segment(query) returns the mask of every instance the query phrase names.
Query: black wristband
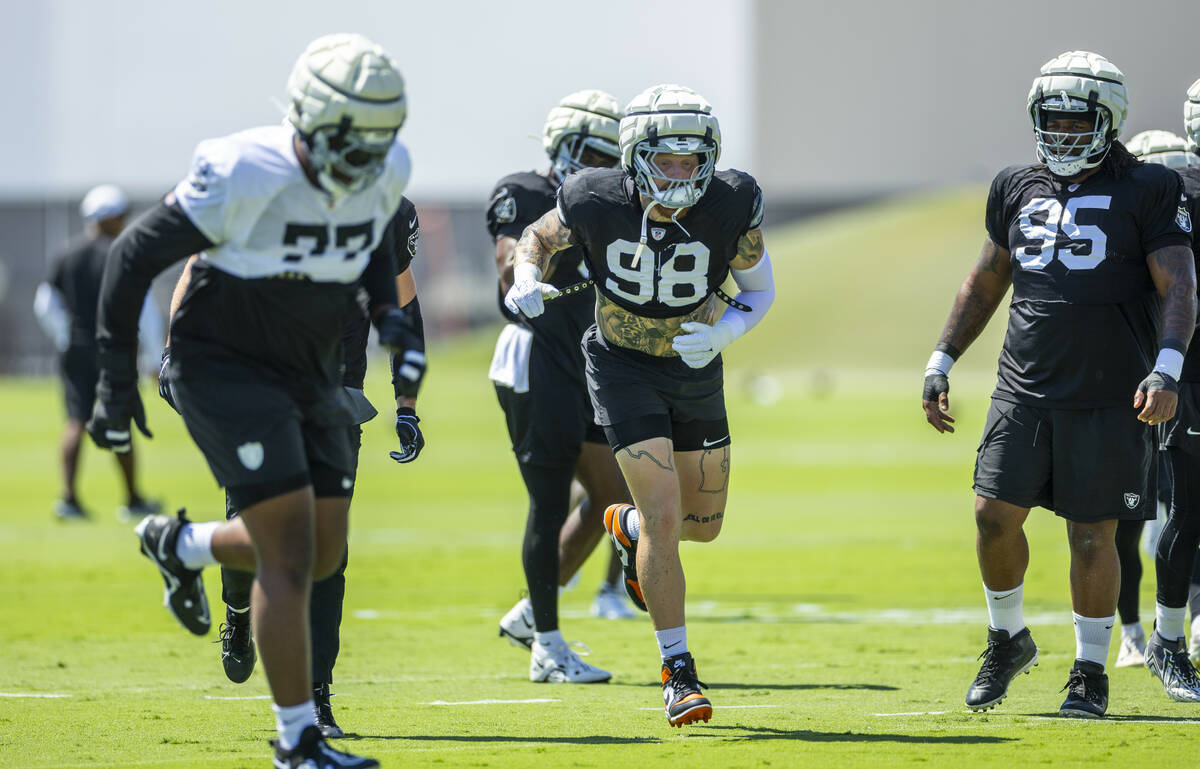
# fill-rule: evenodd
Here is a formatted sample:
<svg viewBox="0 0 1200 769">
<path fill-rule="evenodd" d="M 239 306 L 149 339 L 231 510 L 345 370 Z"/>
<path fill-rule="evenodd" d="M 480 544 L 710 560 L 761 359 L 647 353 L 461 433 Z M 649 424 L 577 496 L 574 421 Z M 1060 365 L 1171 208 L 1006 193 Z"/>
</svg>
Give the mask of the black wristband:
<svg viewBox="0 0 1200 769">
<path fill-rule="evenodd" d="M 1175 338 L 1164 338 L 1160 347 L 1160 349 L 1172 349 L 1186 355 L 1189 346 L 1180 340 Z"/>
<path fill-rule="evenodd" d="M 397 408 L 397 416 L 417 416 L 414 408 L 406 406 L 402 406 Z"/>
<path fill-rule="evenodd" d="M 935 351 L 942 352 L 948 355 L 956 361 L 961 357 L 962 353 L 960 350 L 951 344 L 946 342 L 940 342 L 935 345 Z"/>
</svg>

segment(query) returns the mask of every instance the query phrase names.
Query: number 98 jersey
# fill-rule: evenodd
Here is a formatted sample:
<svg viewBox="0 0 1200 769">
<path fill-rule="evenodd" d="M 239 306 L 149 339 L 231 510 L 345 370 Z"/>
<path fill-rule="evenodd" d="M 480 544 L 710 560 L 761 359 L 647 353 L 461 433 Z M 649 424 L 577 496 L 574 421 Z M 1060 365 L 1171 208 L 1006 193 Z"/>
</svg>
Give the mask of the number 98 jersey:
<svg viewBox="0 0 1200 769">
<path fill-rule="evenodd" d="M 653 254 L 634 263 L 644 213 L 632 179 L 621 169 L 586 169 L 568 176 L 559 189 L 557 207 L 561 222 L 572 231 L 572 240 L 585 248 L 588 266 L 598 291 L 624 309 L 640 316 L 656 318 L 681 316 L 692 312 L 726 279 L 730 262 L 737 254 L 737 241 L 748 231 L 760 226 L 763 216 L 762 194 L 752 176 L 736 170 L 717 171 L 700 201 L 679 218 L 678 223 L 647 221 L 647 244 Z"/>
<path fill-rule="evenodd" d="M 1117 178 L 1111 158 L 1095 174 L 1076 184 L 1054 176 L 1042 165 L 1010 167 L 994 178 L 987 202 L 986 225 L 990 239 L 1010 252 L 1013 288 L 1007 333 L 999 362 L 996 398 L 1050 408 L 1095 408 L 1128 405 L 1140 380 L 1151 370 L 1156 352 L 1161 306 L 1145 257 L 1164 246 L 1190 245 L 1190 237 L 1177 221 L 1181 195 L 1181 184 L 1175 172 L 1161 165 L 1138 164 Z"/>
</svg>

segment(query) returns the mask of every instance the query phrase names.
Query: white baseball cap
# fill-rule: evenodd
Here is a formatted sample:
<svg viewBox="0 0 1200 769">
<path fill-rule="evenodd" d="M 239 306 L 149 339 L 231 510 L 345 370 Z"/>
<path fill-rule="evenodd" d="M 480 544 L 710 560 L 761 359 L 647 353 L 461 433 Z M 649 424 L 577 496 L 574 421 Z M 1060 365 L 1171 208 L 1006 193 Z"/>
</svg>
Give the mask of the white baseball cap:
<svg viewBox="0 0 1200 769">
<path fill-rule="evenodd" d="M 121 189 L 114 185 L 104 184 L 92 188 L 85 196 L 80 206 L 80 214 L 86 221 L 99 221 L 115 217 L 126 213 L 129 208 L 129 202 L 127 197 Z"/>
</svg>

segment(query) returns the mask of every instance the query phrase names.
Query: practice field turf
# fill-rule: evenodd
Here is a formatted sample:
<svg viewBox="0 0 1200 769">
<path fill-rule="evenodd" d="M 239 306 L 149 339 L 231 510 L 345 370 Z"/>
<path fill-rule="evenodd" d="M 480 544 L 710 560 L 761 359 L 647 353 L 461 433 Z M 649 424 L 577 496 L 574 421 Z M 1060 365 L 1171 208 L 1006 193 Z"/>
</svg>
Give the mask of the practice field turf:
<svg viewBox="0 0 1200 769">
<path fill-rule="evenodd" d="M 386 457 L 395 440 L 386 418 L 367 425 L 352 526 L 346 614 L 333 703 L 349 749 L 379 758 L 385 767 L 775 767 L 1189 765 L 1195 753 L 1200 706 L 1171 703 L 1145 669 L 1111 669 L 1110 718 L 1097 723 L 1056 717 L 1073 652 L 1064 526 L 1044 510 L 1031 515 L 1026 615 L 1041 650 L 1041 665 L 1015 682 L 1003 706 L 989 714 L 969 714 L 961 702 L 984 645 L 986 617 L 973 550 L 970 475 L 1004 319 L 1001 315 L 951 377 L 959 434 L 939 437 L 923 420 L 918 401 L 922 365 L 982 238 L 982 192 L 972 191 L 866 210 L 767 236 L 781 287 L 773 315 L 728 354 L 727 396 L 734 439 L 730 501 L 723 534 L 714 544 L 682 547 L 688 579 L 689 643 L 716 708 L 711 723 L 672 730 L 661 713 L 655 642 L 647 619 L 602 622 L 586 615 L 604 560 L 589 560 L 580 586 L 562 596 L 564 634 L 591 647 L 589 661 L 614 673 L 613 683 L 589 686 L 534 684 L 527 680 L 528 655 L 496 637 L 496 621 L 519 596 L 524 497 L 486 372 L 492 332 L 435 349 L 420 409 L 429 445 L 415 465 L 398 466 Z M 0 734 L 0 767 L 267 767 L 273 724 L 261 669 L 243 686 L 225 681 L 215 639 L 190 636 L 161 607 L 161 579 L 112 512 L 119 502 L 111 459 L 87 446 L 81 490 L 97 521 L 68 527 L 52 521 L 60 396 L 50 380 L 0 380 Z M 223 500 L 177 417 L 144 386 L 155 441 L 140 444 L 146 490 L 206 521 L 223 515 Z M 382 404 L 389 394 L 384 365 L 374 360 L 367 393 Z M 1153 615 L 1153 569 L 1147 559 L 1142 615 Z M 215 616 L 221 610 L 218 572 L 206 578 Z"/>
</svg>

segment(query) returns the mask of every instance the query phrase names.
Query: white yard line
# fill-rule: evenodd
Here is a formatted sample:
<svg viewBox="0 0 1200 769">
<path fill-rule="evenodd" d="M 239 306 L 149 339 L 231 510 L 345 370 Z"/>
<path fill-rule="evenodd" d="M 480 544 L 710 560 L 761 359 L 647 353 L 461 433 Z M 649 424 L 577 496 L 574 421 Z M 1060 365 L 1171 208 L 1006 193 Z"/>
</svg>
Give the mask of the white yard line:
<svg viewBox="0 0 1200 769">
<path fill-rule="evenodd" d="M 232 701 L 245 700 L 267 700 L 272 699 L 270 695 L 233 696 L 221 696 L 203 695 L 203 699 L 212 700 Z"/>
<path fill-rule="evenodd" d="M 561 702 L 563 700 L 550 698 L 536 698 L 532 699 L 502 700 L 504 699 L 486 699 L 482 700 L 450 702 L 438 700 L 418 704 L 432 706 L 461 706 L 482 705 L 505 704 L 532 704 Z"/>
<path fill-rule="evenodd" d="M 0 697 L 9 698 L 68 698 L 73 696 L 72 694 L 58 693 L 16 693 L 0 692 Z"/>
</svg>

